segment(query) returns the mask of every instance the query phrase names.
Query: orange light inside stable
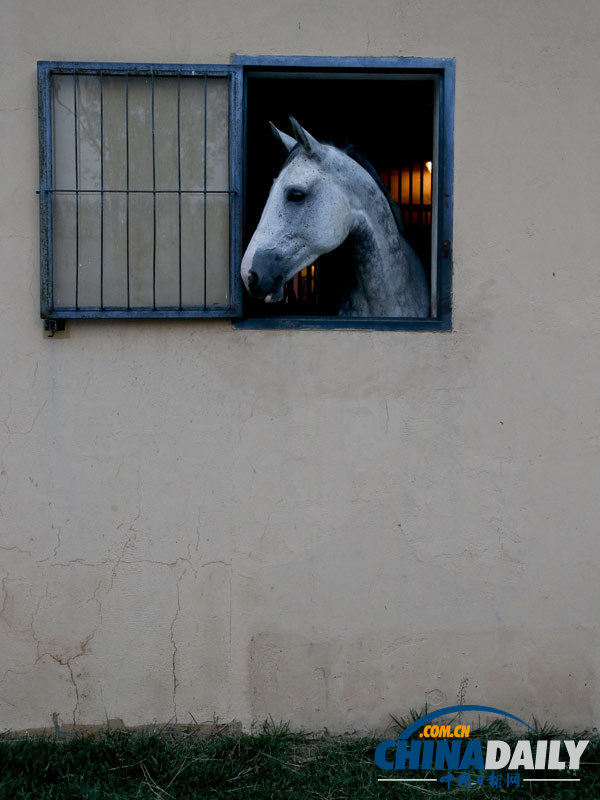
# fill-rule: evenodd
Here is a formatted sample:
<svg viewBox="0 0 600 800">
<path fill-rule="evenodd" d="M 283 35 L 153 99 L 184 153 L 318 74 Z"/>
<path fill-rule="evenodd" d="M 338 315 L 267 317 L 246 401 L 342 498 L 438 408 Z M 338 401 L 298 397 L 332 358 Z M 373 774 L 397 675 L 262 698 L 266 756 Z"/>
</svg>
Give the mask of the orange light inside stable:
<svg viewBox="0 0 600 800">
<path fill-rule="evenodd" d="M 388 187 L 393 200 L 403 205 L 430 205 L 432 185 L 430 168 L 431 162 L 426 162 L 423 166 L 419 163 L 404 167 L 400 170 L 391 170 L 387 173 L 382 173 L 382 178 Z"/>
<path fill-rule="evenodd" d="M 397 204 L 399 201 L 399 170 L 393 169 L 390 174 L 390 185 L 389 190 L 392 198 Z"/>
<path fill-rule="evenodd" d="M 302 300 L 307 300 L 314 292 L 316 288 L 316 265 L 313 263 L 296 274 L 293 279 L 293 290 L 297 299 Z"/>
<path fill-rule="evenodd" d="M 432 201 L 432 172 L 428 167 L 423 173 L 423 203 L 429 205 Z"/>
<path fill-rule="evenodd" d="M 432 220 L 432 180 L 433 162 L 428 160 L 423 162 L 414 162 L 399 169 L 388 169 L 379 171 L 379 176 L 388 190 L 393 201 L 399 204 L 402 209 L 402 217 L 404 224 L 410 227 L 425 228 L 430 228 Z"/>
<path fill-rule="evenodd" d="M 411 202 L 410 185 L 410 170 L 407 166 L 402 169 L 401 186 L 401 202 L 403 205 L 407 205 Z"/>
</svg>

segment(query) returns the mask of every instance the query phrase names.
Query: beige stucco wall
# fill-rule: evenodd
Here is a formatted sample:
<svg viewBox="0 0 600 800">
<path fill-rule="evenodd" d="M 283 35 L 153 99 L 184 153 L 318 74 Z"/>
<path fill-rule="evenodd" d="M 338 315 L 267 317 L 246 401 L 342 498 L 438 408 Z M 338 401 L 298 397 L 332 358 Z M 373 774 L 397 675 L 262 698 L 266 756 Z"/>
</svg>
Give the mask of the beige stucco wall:
<svg viewBox="0 0 600 800">
<path fill-rule="evenodd" d="M 600 715 L 599 584 L 598 575 L 600 347 L 599 92 L 600 4 L 592 0 L 445 0 L 193 2 L 186 0 L 4 0 L 0 36 L 0 729 L 47 725 L 56 711 L 64 722 L 97 723 L 116 715 L 129 723 L 239 718 L 246 726 L 269 715 L 311 729 L 380 729 L 410 706 L 453 704 L 463 678 L 469 677 L 466 699 L 573 727 L 597 725 Z M 457 58 L 454 257 L 454 331 L 446 334 L 395 332 L 241 332 L 226 323 L 70 323 L 66 338 L 45 339 L 38 313 L 37 122 L 36 59 L 223 62 L 235 53 L 449 56 Z"/>
</svg>

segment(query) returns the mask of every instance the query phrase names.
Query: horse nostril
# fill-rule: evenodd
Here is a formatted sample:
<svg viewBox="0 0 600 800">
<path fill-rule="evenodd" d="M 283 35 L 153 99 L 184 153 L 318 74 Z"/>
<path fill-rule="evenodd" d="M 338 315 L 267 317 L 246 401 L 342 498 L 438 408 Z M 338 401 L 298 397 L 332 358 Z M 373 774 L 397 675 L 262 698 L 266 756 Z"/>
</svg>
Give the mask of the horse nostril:
<svg viewBox="0 0 600 800">
<path fill-rule="evenodd" d="M 256 287 L 259 282 L 259 278 L 256 272 L 252 271 L 251 270 L 248 274 L 248 284 L 250 289 Z"/>
</svg>

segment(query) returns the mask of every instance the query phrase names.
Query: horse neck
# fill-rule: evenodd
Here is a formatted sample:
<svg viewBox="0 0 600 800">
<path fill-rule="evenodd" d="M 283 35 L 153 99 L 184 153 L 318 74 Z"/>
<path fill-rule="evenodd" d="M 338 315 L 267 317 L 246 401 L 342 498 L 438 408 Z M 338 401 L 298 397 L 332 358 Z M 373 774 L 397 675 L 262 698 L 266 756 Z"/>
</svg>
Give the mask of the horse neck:
<svg viewBox="0 0 600 800">
<path fill-rule="evenodd" d="M 396 221 L 387 200 L 373 179 L 360 167 L 360 172 L 355 177 L 352 204 L 354 209 L 350 240 L 355 273 L 355 285 L 349 297 L 347 312 L 377 316 L 423 316 L 424 296 L 427 291 L 422 268 L 418 259 L 398 229 Z"/>
</svg>

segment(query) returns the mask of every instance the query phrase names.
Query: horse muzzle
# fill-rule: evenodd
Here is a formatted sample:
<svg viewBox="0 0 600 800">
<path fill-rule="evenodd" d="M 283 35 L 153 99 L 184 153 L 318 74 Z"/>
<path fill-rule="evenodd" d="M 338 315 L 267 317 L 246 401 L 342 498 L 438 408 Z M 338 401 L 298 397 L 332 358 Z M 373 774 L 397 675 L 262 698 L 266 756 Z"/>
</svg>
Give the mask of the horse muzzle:
<svg viewBox="0 0 600 800">
<path fill-rule="evenodd" d="M 245 277 L 246 288 L 252 297 L 269 302 L 279 302 L 283 297 L 283 287 L 285 270 L 283 258 L 272 251 L 255 251 L 250 268 Z"/>
</svg>

